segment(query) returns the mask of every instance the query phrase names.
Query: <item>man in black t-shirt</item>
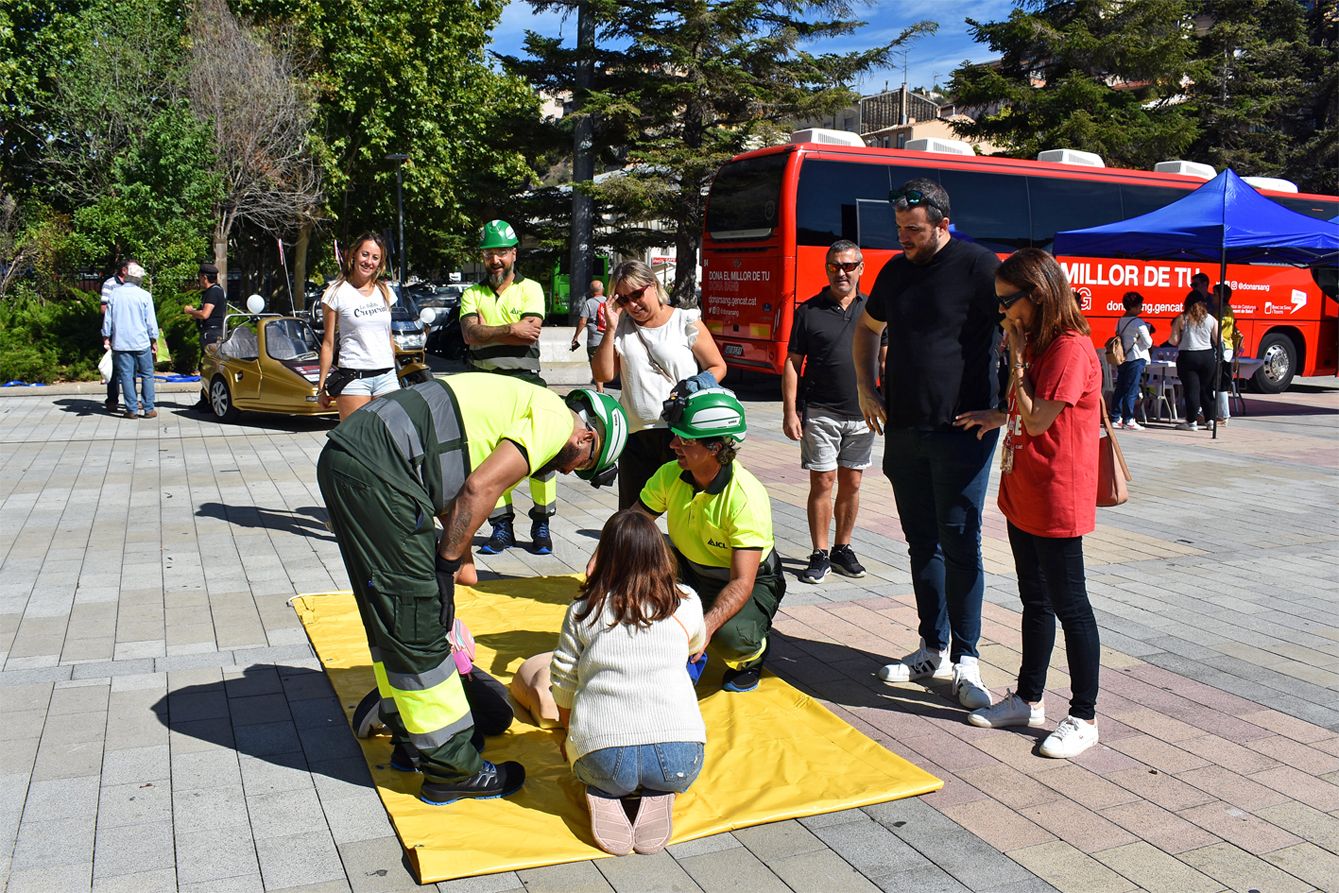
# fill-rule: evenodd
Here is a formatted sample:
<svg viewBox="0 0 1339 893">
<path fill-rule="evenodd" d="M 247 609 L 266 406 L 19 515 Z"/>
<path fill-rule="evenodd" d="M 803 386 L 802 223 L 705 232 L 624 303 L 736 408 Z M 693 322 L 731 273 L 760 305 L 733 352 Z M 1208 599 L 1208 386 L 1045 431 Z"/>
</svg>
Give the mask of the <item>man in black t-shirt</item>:
<svg viewBox="0 0 1339 893">
<path fill-rule="evenodd" d="M 826 578 L 831 568 L 849 577 L 862 577 L 866 572 L 852 550 L 851 541 L 859 505 L 859 493 L 864 469 L 870 465 L 874 434 L 861 414 L 851 350 L 856 321 L 868 298 L 858 291 L 864 260 L 857 244 L 841 239 L 827 249 L 825 268 L 829 286 L 796 308 L 783 375 L 783 431 L 788 438 L 801 441 L 801 465 L 809 471 L 810 487 L 806 506 L 813 550 L 807 568 L 799 574 L 800 581 L 817 584 Z M 828 527 L 836 513 L 835 545 L 828 551 Z M 833 503 L 834 483 L 836 487 L 835 513 Z"/>
<path fill-rule="evenodd" d="M 198 279 L 202 294 L 200 307 L 188 306 L 182 307 L 185 314 L 196 319 L 202 350 L 222 337 L 224 318 L 226 311 L 226 295 L 224 289 L 218 283 L 219 275 L 218 268 L 213 264 L 205 263 L 200 265 Z"/>
<path fill-rule="evenodd" d="M 984 586 L 980 539 L 983 506 L 998 429 L 979 436 L 953 425 L 961 412 L 997 408 L 1000 317 L 993 283 L 999 259 L 986 248 L 951 237 L 949 196 L 936 181 L 915 178 L 893 192 L 892 201 L 903 254 L 892 259 L 877 276 L 854 340 L 853 351 L 861 412 L 874 430 L 886 430 L 884 470 L 892 485 L 899 517 L 908 546 L 922 642 L 916 652 L 881 669 L 879 678 L 891 683 L 930 678 L 952 680 L 956 696 L 968 710 L 991 705 L 990 693 L 981 682 L 977 653 Z M 877 389 L 875 361 L 879 334 L 887 328 L 890 338 L 881 395 Z"/>
</svg>

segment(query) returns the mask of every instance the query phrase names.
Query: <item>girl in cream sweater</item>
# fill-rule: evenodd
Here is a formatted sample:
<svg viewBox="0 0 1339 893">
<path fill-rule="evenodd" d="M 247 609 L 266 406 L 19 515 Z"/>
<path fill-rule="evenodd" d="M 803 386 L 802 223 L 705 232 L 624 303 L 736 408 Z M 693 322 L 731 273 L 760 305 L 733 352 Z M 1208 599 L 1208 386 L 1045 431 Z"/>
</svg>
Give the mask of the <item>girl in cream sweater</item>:
<svg viewBox="0 0 1339 893">
<path fill-rule="evenodd" d="M 675 562 L 652 518 L 636 507 L 616 512 L 604 526 L 592 569 L 578 599 L 568 608 L 551 668 L 552 694 L 568 729 L 566 751 L 576 777 L 586 785 L 594 839 L 603 850 L 615 854 L 658 852 L 669 841 L 674 797 L 691 786 L 701 769 L 706 738 L 693 684 L 685 668 L 690 655 L 702 652 L 707 640 L 701 604 L 693 590 L 677 585 Z"/>
</svg>

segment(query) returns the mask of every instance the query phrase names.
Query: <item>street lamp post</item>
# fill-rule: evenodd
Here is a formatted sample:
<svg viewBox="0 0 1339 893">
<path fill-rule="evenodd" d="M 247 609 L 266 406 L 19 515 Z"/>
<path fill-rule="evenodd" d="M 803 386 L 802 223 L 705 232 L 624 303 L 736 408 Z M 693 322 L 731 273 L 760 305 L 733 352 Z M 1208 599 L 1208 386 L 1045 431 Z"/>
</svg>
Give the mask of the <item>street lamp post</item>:
<svg viewBox="0 0 1339 893">
<path fill-rule="evenodd" d="M 402 173 L 403 163 L 410 157 L 406 154 L 396 153 L 385 155 L 386 160 L 397 162 L 396 175 L 396 193 L 398 224 L 398 240 L 397 249 L 399 265 L 398 280 L 402 289 L 405 287 L 406 267 L 406 260 L 404 236 L 404 225 L 402 191 Z"/>
</svg>

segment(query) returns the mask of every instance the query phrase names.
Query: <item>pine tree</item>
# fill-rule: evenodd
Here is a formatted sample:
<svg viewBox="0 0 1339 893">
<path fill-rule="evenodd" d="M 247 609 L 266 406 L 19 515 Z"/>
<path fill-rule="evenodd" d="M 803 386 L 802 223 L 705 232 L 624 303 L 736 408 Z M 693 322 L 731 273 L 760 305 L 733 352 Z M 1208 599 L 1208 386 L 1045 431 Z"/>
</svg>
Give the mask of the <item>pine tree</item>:
<svg viewBox="0 0 1339 893">
<path fill-rule="evenodd" d="M 981 110 L 975 122 L 955 126 L 963 136 L 1007 146 L 1009 155 L 1032 157 L 1042 149 L 1067 147 L 1096 152 L 1114 166 L 1147 167 L 1160 160 L 1179 157 L 1195 137 L 1196 123 L 1180 96 L 1183 80 L 1191 65 L 1191 1 L 1183 0 L 1021 0 L 1006 21 L 987 23 L 967 19 L 974 37 L 1002 56 L 998 63 L 964 65 L 953 74 L 951 91 L 960 107 Z"/>
<path fill-rule="evenodd" d="M 808 42 L 850 35 L 865 23 L 852 19 L 850 2 L 788 2 L 784 0 L 639 0 L 617 3 L 595 0 L 587 8 L 597 16 L 598 59 L 590 92 L 577 98 L 583 114 L 596 116 L 595 140 L 607 167 L 626 165 L 626 174 L 593 187 L 598 210 L 628 222 L 667 221 L 677 252 L 676 299 L 694 294 L 706 191 L 716 170 L 735 153 L 777 141 L 781 122 L 829 113 L 855 99 L 849 86 L 864 72 L 887 64 L 893 49 L 913 36 L 934 30 L 931 23 L 914 24 L 888 45 L 857 52 L 814 54 L 803 49 Z M 530 34 L 525 58 L 505 58 L 504 62 L 537 89 L 571 96 L 577 53 L 556 39 Z M 623 245 L 664 243 L 667 233 L 623 233 Z M 576 2 L 531 2 L 537 8 L 576 9 Z"/>
</svg>

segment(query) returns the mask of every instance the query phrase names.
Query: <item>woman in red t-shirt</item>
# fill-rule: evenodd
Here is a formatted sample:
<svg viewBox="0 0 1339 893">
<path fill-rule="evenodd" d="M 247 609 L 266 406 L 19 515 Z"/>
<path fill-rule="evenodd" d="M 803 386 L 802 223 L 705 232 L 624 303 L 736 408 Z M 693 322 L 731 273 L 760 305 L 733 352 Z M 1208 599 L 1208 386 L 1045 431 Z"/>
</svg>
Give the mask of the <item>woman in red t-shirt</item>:
<svg viewBox="0 0 1339 893">
<path fill-rule="evenodd" d="M 1058 618 L 1064 630 L 1072 693 L 1069 713 L 1042 744 L 1042 756 L 1071 759 L 1099 741 L 1094 709 L 1098 692 L 1100 647 L 1098 630 L 1085 585 L 1081 538 L 1095 527 L 1101 388 L 1101 370 L 1088 328 L 1061 266 L 1046 252 L 1031 247 L 1014 253 L 998 269 L 995 282 L 1011 364 L 1007 413 L 992 409 L 958 415 L 956 425 L 982 432 L 1005 426 L 999 506 L 1006 518 L 1022 604 L 1022 657 L 1016 692 L 968 717 L 974 725 L 991 728 L 1018 726 L 1041 727 L 1045 722 L 1043 696 Z"/>
</svg>

